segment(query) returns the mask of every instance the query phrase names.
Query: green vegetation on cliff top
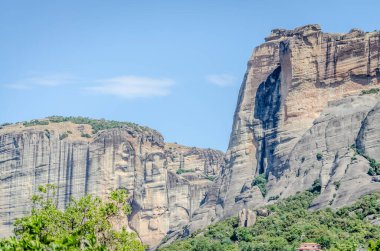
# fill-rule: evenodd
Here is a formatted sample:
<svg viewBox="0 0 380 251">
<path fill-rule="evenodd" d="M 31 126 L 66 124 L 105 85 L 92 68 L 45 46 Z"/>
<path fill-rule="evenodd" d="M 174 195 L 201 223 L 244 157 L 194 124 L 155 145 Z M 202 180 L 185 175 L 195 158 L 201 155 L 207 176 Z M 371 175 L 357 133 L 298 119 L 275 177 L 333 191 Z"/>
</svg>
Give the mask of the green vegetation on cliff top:
<svg viewBox="0 0 380 251">
<path fill-rule="evenodd" d="M 375 247 L 375 241 L 380 239 L 380 227 L 371 224 L 366 218 L 368 216 L 380 216 L 380 194 L 374 194 L 365 196 L 352 205 L 336 210 L 330 208 L 314 211 L 308 210 L 312 201 L 315 197 L 317 193 L 304 192 L 265 207 L 271 212 L 268 217 L 257 216 L 257 220 L 256 224 L 250 227 L 239 227 L 237 217 L 233 217 L 209 226 L 205 230 L 196 232 L 186 239 L 174 242 L 168 246 L 160 248 L 160 251 L 206 251 L 239 250 L 247 251 L 296 250 L 301 242 L 316 242 L 322 245 L 324 250 L 355 250 L 360 247 L 367 248 L 370 242 Z"/>
<path fill-rule="evenodd" d="M 144 131 L 151 130 L 147 127 L 138 125 L 134 123 L 128 122 L 124 122 L 111 120 L 99 119 L 93 119 L 85 117 L 77 117 L 71 116 L 67 117 L 61 116 L 50 116 L 44 119 L 37 119 L 29 121 L 21 122 L 26 127 L 34 126 L 39 125 L 48 125 L 52 123 L 71 122 L 75 124 L 89 124 L 92 128 L 92 133 L 94 134 L 102 130 L 117 128 L 128 127 L 138 131 Z M 12 123 L 5 123 L 0 125 L 0 129 L 5 126 L 12 125 Z"/>
</svg>

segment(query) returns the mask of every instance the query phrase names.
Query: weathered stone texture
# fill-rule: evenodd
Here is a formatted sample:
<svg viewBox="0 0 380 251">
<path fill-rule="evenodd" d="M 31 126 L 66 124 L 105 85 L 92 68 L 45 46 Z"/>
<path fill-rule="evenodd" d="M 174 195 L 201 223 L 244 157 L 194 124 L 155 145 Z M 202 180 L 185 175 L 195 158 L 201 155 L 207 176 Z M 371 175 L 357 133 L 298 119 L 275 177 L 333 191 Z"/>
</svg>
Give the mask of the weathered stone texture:
<svg viewBox="0 0 380 251">
<path fill-rule="evenodd" d="M 130 194 L 130 200 L 133 206 L 133 212 L 129 219 L 129 227 L 136 231 L 144 243 L 153 246 L 157 245 L 168 232 L 176 230 L 188 222 L 193 211 L 198 208 L 204 198 L 206 189 L 213 183 L 204 177 L 212 175 L 218 175 L 224 154 L 216 150 L 185 147 L 175 144 L 166 145 L 161 135 L 153 130 L 140 131 L 127 127 L 102 131 L 90 138 L 79 137 L 83 133 L 91 133 L 90 125 L 78 125 L 68 122 L 51 124 L 43 126 L 24 127 L 20 124 L 6 127 L 0 130 L 0 234 L 4 236 L 10 233 L 14 219 L 30 212 L 30 196 L 37 191 L 39 185 L 50 183 L 58 186 L 58 197 L 59 205 L 62 209 L 68 203 L 70 196 L 79 197 L 89 193 L 105 197 L 110 190 L 121 187 L 127 188 Z M 192 172 L 177 176 L 176 171 L 181 168 L 186 168 Z M 67 138 L 59 139 L 60 135 L 70 130 Z"/>
<path fill-rule="evenodd" d="M 378 184 L 367 173 L 369 166 L 367 160 L 360 156 L 354 157 L 358 160 L 350 162 L 355 152 L 349 147 L 356 143 L 373 158 L 380 159 L 378 115 L 374 112 L 377 108 L 378 96 L 356 96 L 364 90 L 380 87 L 380 32 L 364 32 L 354 29 L 346 34 L 337 34 L 323 33 L 318 25 L 307 25 L 293 30 L 275 29 L 262 45 L 256 47 L 248 63 L 248 67 L 239 94 L 228 150 L 226 154 L 226 164 L 223 168 L 214 188 L 219 187 L 218 191 L 209 191 L 206 203 L 196 211 L 189 227 L 190 232 L 208 225 L 211 217 L 222 218 L 237 214 L 243 208 L 257 208 L 267 203 L 270 196 L 284 198 L 300 191 L 309 189 L 315 180 L 320 179 L 322 184 L 322 195 L 314 202 L 314 207 L 331 206 L 337 207 L 353 201 L 363 194 L 379 189 Z M 265 175 L 268 180 L 268 193 L 264 199 L 257 187 L 252 187 L 252 180 L 259 175 Z M 324 158 L 319 161 L 315 157 L 320 151 Z"/>
<path fill-rule="evenodd" d="M 279 192 L 288 189 L 276 181 L 283 179 L 292 180 L 293 176 L 285 175 L 289 168 L 294 168 L 295 163 L 291 162 L 294 155 L 300 155 L 304 150 L 296 147 L 306 140 L 307 131 L 313 126 L 313 122 L 319 117 L 330 101 L 339 100 L 349 95 L 354 95 L 378 85 L 380 80 L 379 66 L 380 32 L 366 33 L 354 30 L 347 34 L 335 34 L 323 33 L 318 25 L 308 25 L 294 30 L 274 30 L 264 43 L 256 48 L 248 64 L 248 68 L 239 95 L 227 157 L 227 164 L 223 173 L 220 195 L 223 202 L 223 216 L 235 214 L 242 205 L 237 205 L 236 201 L 245 185 L 250 183 L 256 175 L 263 173 L 271 180 L 270 188 Z M 327 135 L 319 135 L 307 140 L 303 147 L 319 149 L 319 141 L 329 136 L 329 147 L 340 147 L 339 140 L 354 143 L 361 121 L 366 114 L 360 113 L 353 115 L 360 118 L 352 120 L 352 125 L 346 125 L 342 130 L 352 130 L 341 136 L 331 125 L 327 129 Z M 313 175 L 308 174 L 303 186 L 297 186 L 292 192 L 306 188 L 313 182 Z M 339 116 L 334 123 L 350 123 Z M 358 106 L 364 105 L 368 101 L 364 98 L 358 102 Z M 310 169 L 319 174 L 320 165 Z M 327 168 L 322 176 L 323 182 L 328 172 Z M 275 192 L 269 192 L 269 196 Z"/>
</svg>

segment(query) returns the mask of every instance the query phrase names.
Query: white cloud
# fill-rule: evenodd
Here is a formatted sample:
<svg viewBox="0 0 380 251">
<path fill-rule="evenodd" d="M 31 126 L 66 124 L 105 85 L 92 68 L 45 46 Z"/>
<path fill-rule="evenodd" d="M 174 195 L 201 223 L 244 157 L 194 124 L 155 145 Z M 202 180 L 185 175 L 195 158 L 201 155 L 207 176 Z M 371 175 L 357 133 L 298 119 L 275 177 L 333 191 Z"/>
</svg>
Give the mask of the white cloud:
<svg viewBox="0 0 380 251">
<path fill-rule="evenodd" d="M 217 86 L 224 87 L 231 86 L 235 84 L 237 79 L 233 76 L 228 74 L 211 74 L 213 75 L 208 75 L 206 76 L 206 80 L 212 84 L 216 85 Z"/>
<path fill-rule="evenodd" d="M 138 98 L 145 97 L 162 96 L 166 96 L 170 94 L 170 88 L 174 85 L 174 81 L 170 79 L 164 78 L 155 78 L 136 76 L 123 76 L 95 81 L 99 84 L 84 88 L 85 90 L 89 92 L 101 94 L 105 94 L 117 96 L 125 98 Z"/>
<path fill-rule="evenodd" d="M 3 86 L 7 88 L 18 90 L 25 90 L 30 89 L 30 86 L 26 85 L 27 84 L 14 83 L 12 84 L 4 84 Z"/>
<path fill-rule="evenodd" d="M 37 86 L 52 87 L 60 86 L 75 83 L 79 81 L 69 75 L 57 74 L 55 75 L 36 75 L 28 77 L 25 78 L 13 83 L 5 84 L 3 86 L 8 88 L 20 90 L 25 90 L 30 89 Z"/>
<path fill-rule="evenodd" d="M 26 80 L 35 85 L 46 86 L 51 87 L 64 85 L 71 84 L 77 82 L 78 82 L 78 80 L 69 75 L 49 75 L 47 76 L 38 76 L 29 78 Z"/>
<path fill-rule="evenodd" d="M 155 78 L 129 75 L 104 79 L 97 79 L 93 80 L 89 79 L 79 79 L 69 75 L 57 74 L 55 75 L 34 75 L 9 84 L 2 84 L 3 87 L 9 88 L 21 91 L 24 90 L 28 90 L 39 87 L 50 88 L 62 86 L 70 84 L 89 93 L 92 93 L 106 95 L 112 95 L 127 98 L 137 98 L 159 96 L 166 96 L 170 94 L 171 88 L 174 84 L 173 79 L 163 78 Z M 93 83 L 93 85 L 88 86 L 86 83 Z"/>
</svg>

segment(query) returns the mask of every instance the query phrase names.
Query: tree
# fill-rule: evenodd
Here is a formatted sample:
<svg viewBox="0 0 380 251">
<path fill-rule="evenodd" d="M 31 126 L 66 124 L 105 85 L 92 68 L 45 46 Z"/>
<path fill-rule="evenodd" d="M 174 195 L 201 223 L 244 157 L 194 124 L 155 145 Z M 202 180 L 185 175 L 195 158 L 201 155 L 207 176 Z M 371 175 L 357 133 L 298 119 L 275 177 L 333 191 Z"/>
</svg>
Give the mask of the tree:
<svg viewBox="0 0 380 251">
<path fill-rule="evenodd" d="M 136 237 L 135 233 L 128 232 L 124 226 L 118 231 L 111 222 L 119 222 L 131 212 L 131 208 L 127 201 L 128 195 L 126 190 L 121 189 L 112 191 L 108 199 L 104 201 L 98 197 L 91 195 L 87 195 L 79 199 L 71 199 L 65 210 L 59 210 L 57 201 L 56 188 L 53 184 L 39 187 L 39 193 L 32 197 L 33 204 L 31 214 L 16 220 L 14 224 L 14 236 L 0 241 L 0 250 L 102 250 L 143 251 L 145 248 Z"/>
<path fill-rule="evenodd" d="M 370 241 L 369 246 L 369 247 L 368 251 L 380 251 L 380 240 L 376 241 L 378 242 L 372 241 Z"/>
</svg>

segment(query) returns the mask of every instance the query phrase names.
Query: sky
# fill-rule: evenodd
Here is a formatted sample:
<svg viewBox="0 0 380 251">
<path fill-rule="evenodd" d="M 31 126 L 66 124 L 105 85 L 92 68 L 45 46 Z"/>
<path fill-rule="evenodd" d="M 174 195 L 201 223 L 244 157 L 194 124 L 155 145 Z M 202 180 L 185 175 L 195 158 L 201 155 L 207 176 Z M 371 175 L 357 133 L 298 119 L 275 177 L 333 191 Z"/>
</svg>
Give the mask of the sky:
<svg viewBox="0 0 380 251">
<path fill-rule="evenodd" d="M 184 145 L 218 149 L 223 151 L 227 149 L 238 93 L 246 68 L 247 62 L 254 48 L 263 42 L 273 28 L 292 29 L 301 25 L 319 23 L 325 32 L 348 32 L 352 27 L 368 31 L 380 29 L 380 0 L 330 0 L 308 1 L 290 0 L 286 1 L 242 0 L 163 1 L 71 0 L 60 1 L 44 0 L 0 0 L 0 123 L 22 121 L 54 115 L 71 116 L 81 116 L 133 122 L 153 128 L 161 132 L 167 142 L 176 142 Z"/>
</svg>

